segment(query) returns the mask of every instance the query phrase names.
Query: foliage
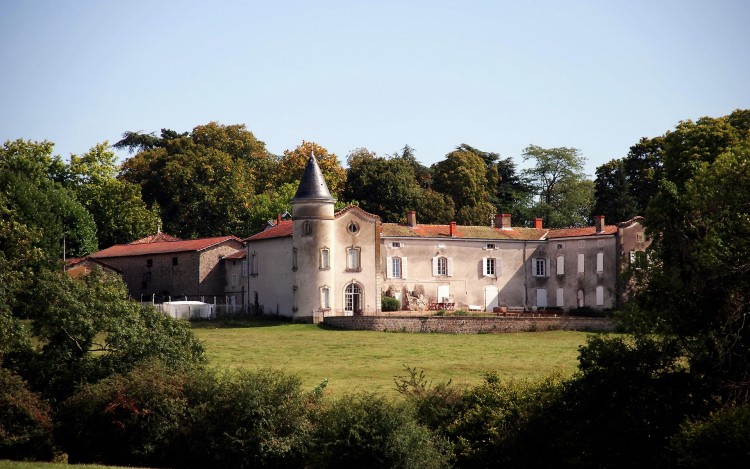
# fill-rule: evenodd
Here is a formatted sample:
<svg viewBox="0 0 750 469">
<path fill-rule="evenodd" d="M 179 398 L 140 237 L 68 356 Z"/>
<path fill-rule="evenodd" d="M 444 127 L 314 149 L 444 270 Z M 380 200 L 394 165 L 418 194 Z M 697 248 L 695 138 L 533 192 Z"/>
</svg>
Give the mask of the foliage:
<svg viewBox="0 0 750 469">
<path fill-rule="evenodd" d="M 268 190 L 262 194 L 258 194 L 252 197 L 249 202 L 249 208 L 246 222 L 249 227 L 251 233 L 257 233 L 263 228 L 264 224 L 270 220 L 275 220 L 278 215 L 286 212 L 291 213 L 292 209 L 290 202 L 296 193 L 299 184 L 297 181 L 283 184 L 277 188 Z"/>
<path fill-rule="evenodd" d="M 584 226 L 589 224 L 589 216 L 593 202 L 593 184 L 588 180 L 583 172 L 585 158 L 581 156 L 578 149 L 565 147 L 545 149 L 535 145 L 531 145 L 524 150 L 523 157 L 524 161 L 533 160 L 534 166 L 523 171 L 523 176 L 528 179 L 534 189 L 537 200 L 533 210 L 544 219 L 544 225 L 551 228 L 558 228 L 570 226 Z"/>
<path fill-rule="evenodd" d="M 47 403 L 29 389 L 21 377 L 4 368 L 0 368 L 0 459 L 49 460 L 53 454 L 51 409 Z"/>
<path fill-rule="evenodd" d="M 725 407 L 717 411 L 704 420 L 692 420 L 684 423 L 677 434 L 670 439 L 670 457 L 673 461 L 669 466 L 678 468 L 707 469 L 715 469 L 731 467 L 747 467 L 750 463 L 750 407 L 746 404 L 739 406 L 733 406 Z"/>
<path fill-rule="evenodd" d="M 311 154 L 314 154 L 329 190 L 333 195 L 342 193 L 346 179 L 346 172 L 340 164 L 336 155 L 328 152 L 328 150 L 314 142 L 304 141 L 293 150 L 285 150 L 283 155 L 279 158 L 279 166 L 273 182 L 278 185 L 300 180 L 307 162 Z"/>
<path fill-rule="evenodd" d="M 471 151 L 464 149 L 458 149 L 446 155 L 445 159 L 433 165 L 433 189 L 451 197 L 457 210 L 457 222 L 464 224 L 479 224 L 486 225 L 489 221 L 489 216 L 495 212 L 495 207 L 489 202 L 490 194 L 489 187 L 493 187 L 488 182 L 487 175 L 491 173 L 482 157 Z"/>
<path fill-rule="evenodd" d="M 57 441 L 68 454 L 70 462 L 98 462 L 108 464 L 160 467 L 171 466 L 174 458 L 181 448 L 176 447 L 188 411 L 187 386 L 193 375 L 177 374 L 155 361 L 138 367 L 124 375 L 116 375 L 93 384 L 82 386 L 75 394 L 65 401 L 57 416 Z"/>
<path fill-rule="evenodd" d="M 635 201 L 631 193 L 630 184 L 626 177 L 622 160 L 613 160 L 597 168 L 596 173 L 596 179 L 594 183 L 594 193 L 595 201 L 591 215 L 592 220 L 596 215 L 605 215 L 610 221 L 619 222 L 628 220 L 638 214 Z"/>
<path fill-rule="evenodd" d="M 452 199 L 448 196 L 435 191 L 431 189 L 424 189 L 417 203 L 418 222 L 429 224 L 447 224 L 451 221 L 455 220 L 455 205 Z"/>
<path fill-rule="evenodd" d="M 184 459 L 176 465 L 191 467 L 211 467 L 234 468 L 259 467 L 300 467 L 306 454 L 310 427 L 307 408 L 310 401 L 307 395 L 301 392 L 298 378 L 277 371 L 259 370 L 217 375 L 204 374 L 202 378 L 193 382 L 189 391 L 189 415 L 187 424 Z"/>
<path fill-rule="evenodd" d="M 431 429 L 438 432 L 439 436 L 444 436 L 450 423 L 456 418 L 458 407 L 462 404 L 463 390 L 451 384 L 451 380 L 435 384 L 426 378 L 424 370 L 419 370 L 415 367 L 403 366 L 407 376 L 397 376 L 393 378 L 397 390 L 415 409 L 417 421 Z"/>
<path fill-rule="evenodd" d="M 24 350 L 6 355 L 6 363 L 29 381 L 32 389 L 55 401 L 60 401 L 71 395 L 78 384 L 94 382 L 116 373 L 126 372 L 145 360 L 159 359 L 172 369 L 190 368 L 203 363 L 203 347 L 193 336 L 187 324 L 169 318 L 150 307 L 146 307 L 127 299 L 125 286 L 118 276 L 107 275 L 98 270 L 80 279 L 72 279 L 62 272 L 44 271 L 39 274 L 33 292 L 24 301 L 26 316 L 33 318 L 32 332 L 38 344 L 34 350 Z"/>
<path fill-rule="evenodd" d="M 314 431 L 312 444 L 315 449 L 311 454 L 311 467 L 332 468 L 379 468 L 383 467 L 402 468 L 428 468 L 447 467 L 447 457 L 441 444 L 426 428 L 417 423 L 411 406 L 391 402 L 371 394 L 358 394 L 323 405 L 314 415 Z"/>
<path fill-rule="evenodd" d="M 398 311 L 401 309 L 401 302 L 397 299 L 392 297 L 386 296 L 381 296 L 381 308 L 383 312 L 387 312 Z"/>
</svg>

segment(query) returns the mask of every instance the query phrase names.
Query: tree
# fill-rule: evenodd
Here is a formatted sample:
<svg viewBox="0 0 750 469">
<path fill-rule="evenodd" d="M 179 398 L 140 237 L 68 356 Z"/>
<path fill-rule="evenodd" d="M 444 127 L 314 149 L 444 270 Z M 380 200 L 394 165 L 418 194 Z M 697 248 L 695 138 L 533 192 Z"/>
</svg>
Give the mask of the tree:
<svg viewBox="0 0 750 469">
<path fill-rule="evenodd" d="M 416 179 L 412 165 L 406 160 L 402 158 L 388 158 L 379 157 L 363 148 L 350 153 L 348 158 L 349 166 L 347 173 L 346 188 L 343 193 L 344 197 L 350 200 L 358 200 L 362 209 L 379 216 L 386 222 L 397 222 L 404 219 L 407 211 L 416 209 L 423 191 Z"/>
<path fill-rule="evenodd" d="M 346 178 L 346 172 L 340 164 L 336 155 L 328 152 L 328 150 L 314 142 L 304 141 L 293 150 L 285 150 L 279 161 L 279 165 L 275 180 L 276 185 L 300 180 L 306 164 L 311 154 L 314 154 L 330 192 L 335 195 L 343 191 Z"/>
<path fill-rule="evenodd" d="M 543 217 L 545 225 L 554 228 L 587 225 L 593 199 L 591 185 L 583 182 L 587 180 L 583 170 L 585 160 L 577 149 L 564 147 L 547 149 L 531 145 L 524 150 L 523 157 L 524 161 L 534 160 L 534 166 L 524 171 L 524 176 L 529 178 L 537 196 L 535 211 Z"/>
<path fill-rule="evenodd" d="M 282 214 L 286 212 L 291 213 L 292 209 L 290 202 L 296 193 L 299 183 L 295 182 L 283 184 L 275 190 L 268 190 L 261 194 L 257 194 L 250 199 L 247 223 L 253 233 L 259 232 L 267 221 L 275 219 L 278 214 Z"/>
<path fill-rule="evenodd" d="M 613 160 L 597 168 L 594 189 L 595 202 L 591 215 L 592 220 L 596 215 L 604 215 L 610 220 L 619 222 L 628 220 L 637 215 L 636 202 L 631 195 L 630 184 L 626 176 L 622 160 Z"/>
<path fill-rule="evenodd" d="M 497 164 L 498 180 L 497 188 L 494 196 L 495 200 L 495 204 L 499 211 L 511 214 L 513 219 L 520 224 L 531 223 L 536 216 L 529 213 L 529 208 L 532 202 L 533 189 L 527 180 L 518 173 L 515 164 L 511 158 L 499 159 Z"/>
<path fill-rule="evenodd" d="M 661 173 L 663 146 L 663 137 L 643 138 L 636 144 L 630 147 L 628 155 L 623 159 L 622 168 L 629 186 L 630 194 L 635 204 L 635 209 L 638 214 L 644 214 L 649 202 L 657 192 Z"/>
<path fill-rule="evenodd" d="M 446 155 L 445 159 L 433 165 L 433 189 L 451 197 L 456 207 L 459 223 L 476 223 L 476 212 L 489 211 L 489 199 L 490 193 L 488 189 L 487 172 L 487 166 L 484 160 L 475 153 L 465 150 L 456 150 Z M 463 214 L 469 218 L 466 219 L 461 218 L 461 210 L 464 210 Z"/>
</svg>

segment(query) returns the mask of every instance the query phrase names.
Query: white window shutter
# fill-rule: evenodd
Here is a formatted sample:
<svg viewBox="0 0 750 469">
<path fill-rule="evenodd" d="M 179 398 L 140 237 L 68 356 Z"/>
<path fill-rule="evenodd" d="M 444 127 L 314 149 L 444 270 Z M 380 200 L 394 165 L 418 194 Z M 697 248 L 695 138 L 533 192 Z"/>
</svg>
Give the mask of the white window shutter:
<svg viewBox="0 0 750 469">
<path fill-rule="evenodd" d="M 556 271 L 557 275 L 564 275 L 564 256 L 558 256 L 557 258 L 557 262 Z"/>
<path fill-rule="evenodd" d="M 558 288 L 556 294 L 556 306 L 559 307 L 563 307 L 564 305 L 564 289 L 562 288 Z"/>
<path fill-rule="evenodd" d="M 596 290 L 596 305 L 600 306 L 604 304 L 604 290 L 602 286 L 597 286 L 595 292 Z"/>
<path fill-rule="evenodd" d="M 547 258 L 545 260 L 545 277 L 549 277 L 550 275 L 550 260 L 551 259 Z"/>
<path fill-rule="evenodd" d="M 537 258 L 532 258 L 531 261 L 532 276 L 537 276 Z"/>
<path fill-rule="evenodd" d="M 386 278 L 392 278 L 393 265 L 393 261 L 392 257 L 387 257 L 386 260 Z"/>
<path fill-rule="evenodd" d="M 437 257 L 433 257 L 432 260 L 432 275 L 434 276 L 438 276 L 438 259 Z"/>
<path fill-rule="evenodd" d="M 596 271 L 598 272 L 602 272 L 604 271 L 603 267 L 604 259 L 604 254 L 603 252 L 599 252 L 598 254 L 597 252 L 597 260 Z"/>
<path fill-rule="evenodd" d="M 502 259 L 500 258 L 495 258 L 495 278 L 496 276 L 498 278 L 502 276 Z"/>
<path fill-rule="evenodd" d="M 446 266 L 447 268 L 446 273 L 449 277 L 453 276 L 453 259 L 451 258 L 447 258 L 446 261 Z"/>
<path fill-rule="evenodd" d="M 577 269 L 578 273 L 584 273 L 585 265 L 585 256 L 583 253 L 579 253 L 578 256 L 578 264 Z"/>
<path fill-rule="evenodd" d="M 407 257 L 402 257 L 401 260 L 401 278 L 403 279 L 407 278 Z"/>
<path fill-rule="evenodd" d="M 487 271 L 487 259 L 488 258 L 484 257 L 482 259 L 482 272 L 484 277 L 488 276 Z"/>
</svg>

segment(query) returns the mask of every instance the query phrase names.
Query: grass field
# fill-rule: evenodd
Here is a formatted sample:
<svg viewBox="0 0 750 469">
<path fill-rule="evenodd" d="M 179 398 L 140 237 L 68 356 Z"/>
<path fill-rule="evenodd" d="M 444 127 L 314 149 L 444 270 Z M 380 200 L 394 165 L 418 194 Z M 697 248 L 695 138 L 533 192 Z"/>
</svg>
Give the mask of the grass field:
<svg viewBox="0 0 750 469">
<path fill-rule="evenodd" d="M 0 460 L 0 469 L 125 469 L 127 468 L 116 466 L 111 466 L 93 465 L 81 464 L 69 465 L 65 463 L 32 462 L 25 462 L 4 460 Z"/>
<path fill-rule="evenodd" d="M 204 342 L 211 366 L 234 369 L 274 368 L 295 374 L 301 378 L 304 390 L 311 389 L 325 379 L 329 379 L 328 391 L 333 397 L 364 390 L 391 396 L 396 394 L 393 377 L 405 374 L 404 366 L 414 367 L 425 372 L 426 377 L 436 383 L 450 380 L 457 385 L 473 385 L 479 383 L 487 372 L 494 371 L 502 378 L 534 378 L 546 376 L 554 372 L 570 375 L 576 370 L 579 346 L 585 343 L 588 333 L 559 331 L 547 332 L 467 335 L 391 333 L 384 332 L 330 330 L 316 325 L 258 322 L 214 323 L 194 323 L 194 333 Z"/>
</svg>

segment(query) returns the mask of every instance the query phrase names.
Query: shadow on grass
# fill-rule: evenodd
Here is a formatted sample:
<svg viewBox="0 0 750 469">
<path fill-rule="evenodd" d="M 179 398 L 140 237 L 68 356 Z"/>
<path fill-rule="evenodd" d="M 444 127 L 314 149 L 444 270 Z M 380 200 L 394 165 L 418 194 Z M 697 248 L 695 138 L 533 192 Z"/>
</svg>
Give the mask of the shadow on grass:
<svg viewBox="0 0 750 469">
<path fill-rule="evenodd" d="M 271 318 L 253 318 L 251 319 L 224 319 L 191 321 L 191 327 L 194 329 L 207 329 L 230 328 L 243 328 L 266 327 L 273 327 L 287 325 L 291 325 L 291 322 L 279 319 Z"/>
</svg>

